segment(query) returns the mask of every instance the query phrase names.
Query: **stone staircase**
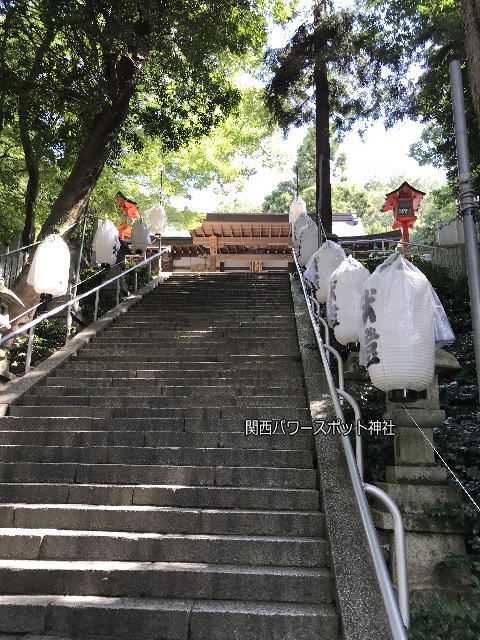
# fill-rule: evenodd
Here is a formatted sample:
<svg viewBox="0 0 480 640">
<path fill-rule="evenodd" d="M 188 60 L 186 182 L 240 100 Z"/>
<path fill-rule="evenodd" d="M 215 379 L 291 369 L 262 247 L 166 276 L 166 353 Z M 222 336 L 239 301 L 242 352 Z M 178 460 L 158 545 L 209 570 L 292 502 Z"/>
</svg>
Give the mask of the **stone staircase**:
<svg viewBox="0 0 480 640">
<path fill-rule="evenodd" d="M 307 425 L 309 419 L 288 274 L 240 274 L 176 275 L 160 285 L 17 402 L 0 421 L 0 638 L 122 638 L 145 640 L 338 640 L 339 631 L 318 489 L 311 430 L 288 435 L 296 426 L 279 423 L 283 419 Z M 266 435 L 245 435 L 245 420 L 265 420 Z M 268 435 L 277 420 L 277 434 Z"/>
</svg>

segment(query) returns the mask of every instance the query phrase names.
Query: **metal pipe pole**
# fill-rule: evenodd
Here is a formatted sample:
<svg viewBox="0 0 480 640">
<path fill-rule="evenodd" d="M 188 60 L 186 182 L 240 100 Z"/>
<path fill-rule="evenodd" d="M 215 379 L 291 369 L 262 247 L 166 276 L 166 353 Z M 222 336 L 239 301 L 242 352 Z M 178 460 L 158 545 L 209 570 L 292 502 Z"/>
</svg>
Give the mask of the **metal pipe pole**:
<svg viewBox="0 0 480 640">
<path fill-rule="evenodd" d="M 463 220 L 468 276 L 473 333 L 474 350 L 476 363 L 478 392 L 480 397 L 480 262 L 475 217 L 475 210 L 476 206 L 470 171 L 470 162 L 465 113 L 463 85 L 459 60 L 452 60 L 449 67 L 452 90 L 452 97 L 457 157 L 460 199 L 460 209 Z"/>
</svg>

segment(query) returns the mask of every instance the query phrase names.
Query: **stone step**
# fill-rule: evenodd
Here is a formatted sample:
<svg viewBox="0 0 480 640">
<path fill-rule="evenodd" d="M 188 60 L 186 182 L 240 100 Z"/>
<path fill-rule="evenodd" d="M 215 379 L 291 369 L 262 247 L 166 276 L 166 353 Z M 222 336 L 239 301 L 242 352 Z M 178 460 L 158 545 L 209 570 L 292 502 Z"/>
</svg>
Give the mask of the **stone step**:
<svg viewBox="0 0 480 640">
<path fill-rule="evenodd" d="M 32 482 L 94 484 L 160 484 L 204 486 L 206 485 L 246 487 L 256 487 L 260 486 L 272 488 L 285 486 L 290 488 L 311 489 L 316 487 L 316 473 L 314 469 L 306 468 L 288 468 L 233 466 L 203 466 L 148 464 L 111 464 L 72 462 L 19 462 L 0 462 L 0 482 L 19 483 Z"/>
<path fill-rule="evenodd" d="M 186 392 L 190 393 L 201 392 L 219 388 L 228 389 L 229 394 L 234 388 L 237 395 L 258 395 L 261 391 L 280 390 L 290 390 L 295 389 L 297 394 L 303 392 L 304 388 L 303 380 L 297 378 L 280 381 L 272 378 L 271 373 L 270 376 L 243 378 L 239 379 L 235 375 L 225 376 L 203 376 L 199 379 L 176 377 L 138 377 L 134 378 L 126 377 L 91 376 L 87 377 L 78 376 L 72 377 L 60 376 L 49 376 L 41 382 L 41 388 L 45 389 L 53 387 L 57 388 L 70 389 L 82 387 L 125 389 L 135 389 L 151 387 L 164 390 L 162 395 L 177 395 L 173 390 L 178 390 L 178 395 L 182 395 Z M 39 388 L 38 384 L 35 389 Z"/>
<path fill-rule="evenodd" d="M 225 535 L 236 534 L 261 536 L 266 535 L 278 536 L 280 531 L 282 536 L 317 537 L 324 537 L 325 525 L 323 515 L 317 511 L 287 510 L 223 509 L 138 505 L 114 506 L 74 504 L 54 504 L 2 503 L 0 507 L 0 526 L 8 528 L 61 529 L 69 530 L 114 531 L 163 534 L 178 533 L 197 535 L 208 534 Z"/>
<path fill-rule="evenodd" d="M 319 492 L 315 489 L 303 489 L 247 487 L 189 486 L 167 485 L 132 485 L 45 483 L 0 483 L 0 502 L 5 503 L 83 504 L 96 505 L 124 506 L 139 505 L 209 508 L 283 510 L 291 510 L 314 511 L 319 509 Z"/>
<path fill-rule="evenodd" d="M 305 640 L 338 640 L 338 620 L 333 604 L 294 604 L 275 602 L 196 600 L 183 600 L 135 598 L 114 598 L 87 596 L 63 596 L 53 595 L 30 596 L 20 595 L 16 596 L 0 596 L 0 633 L 13 634 L 0 636 L 0 640 L 12 640 L 19 638 L 27 640 L 116 640 L 123 638 L 130 640 L 185 640 L 188 634 L 189 640 L 240 640 L 235 630 L 241 630 L 241 640 L 289 640 L 296 637 Z"/>
<path fill-rule="evenodd" d="M 123 329 L 130 328 L 134 329 L 163 330 L 175 328 L 180 329 L 192 329 L 196 328 L 205 329 L 218 329 L 222 330 L 239 328 L 264 329 L 262 330 L 275 329 L 286 330 L 295 328 L 296 324 L 291 314 L 281 315 L 269 313 L 267 319 L 259 313 L 246 315 L 237 310 L 228 315 L 224 310 L 221 314 L 193 314 L 182 316 L 177 310 L 174 314 L 170 311 L 161 314 L 157 313 L 154 318 L 146 316 L 142 313 L 137 318 L 133 318 L 129 313 L 122 316 L 113 321 L 112 328 Z"/>
<path fill-rule="evenodd" d="M 131 330 L 111 327 L 106 329 L 102 333 L 98 334 L 100 338 L 111 340 L 117 340 L 121 337 L 136 338 L 154 338 L 158 340 L 165 339 L 192 341 L 199 340 L 205 340 L 230 339 L 233 337 L 241 341 L 248 341 L 256 339 L 263 340 L 279 340 L 283 339 L 288 340 L 296 338 L 296 333 L 294 328 L 288 330 L 280 328 L 276 330 L 260 329 L 239 328 L 235 330 L 219 329 L 192 329 L 180 328 L 168 330 L 140 330 L 142 329 Z"/>
<path fill-rule="evenodd" d="M 283 468 L 308 469 L 313 468 L 313 452 L 296 451 L 242 449 L 224 448 L 162 447 L 101 446 L 75 447 L 25 445 L 0 445 L 0 462 L 60 462 L 75 462 L 106 465 L 117 464 L 179 466 L 214 467 L 218 466 L 239 467 Z"/>
<path fill-rule="evenodd" d="M 4 595 L 23 595 L 26 589 L 29 594 L 94 595 L 113 597 L 128 593 L 129 597 L 178 598 L 191 598 L 229 600 L 247 600 L 268 601 L 275 593 L 275 599 L 284 602 L 309 603 L 331 603 L 333 598 L 331 579 L 328 570 L 321 568 L 282 567 L 218 564 L 206 564 L 179 562 L 135 562 L 89 561 L 19 560 L 0 560 L 0 581 Z"/>
<path fill-rule="evenodd" d="M 321 513 L 311 427 L 287 274 L 174 275 L 113 322 L 81 350 L 34 387 L 0 421 L 0 565 L 0 640 L 34 633 L 37 640 L 120 640 L 294 640 L 339 640 L 339 628 L 327 559 L 324 518 Z M 253 430 L 261 428 L 264 435 L 246 434 L 246 420 Z"/>
<path fill-rule="evenodd" d="M 114 358 L 125 355 L 129 356 L 133 355 L 138 358 L 149 357 L 170 358 L 174 360 L 187 357 L 195 358 L 199 356 L 209 361 L 209 356 L 213 355 L 220 359 L 222 355 L 227 358 L 234 357 L 257 358 L 261 356 L 267 359 L 284 357 L 289 355 L 299 357 L 298 347 L 294 345 L 273 343 L 262 345 L 247 345 L 239 346 L 234 344 L 194 345 L 158 345 L 153 342 L 146 342 L 138 343 L 134 341 L 126 343 L 118 342 L 105 344 L 97 341 L 85 346 L 78 354 L 89 357 Z"/>
<path fill-rule="evenodd" d="M 1 559 L 36 560 L 61 560 L 147 562 L 164 562 L 259 565 L 298 567 L 325 567 L 327 561 L 326 541 L 320 538 L 268 536 L 167 534 L 116 532 L 96 532 L 80 530 L 60 531 L 56 529 L 34 529 L 0 528 Z"/>
<path fill-rule="evenodd" d="M 149 363 L 167 360 L 171 362 L 186 363 L 204 362 L 213 363 L 227 362 L 233 364 L 240 362 L 247 364 L 258 362 L 264 367 L 269 365 L 274 366 L 279 362 L 300 362 L 300 357 L 298 351 L 294 351 L 290 354 L 288 348 L 284 352 L 279 349 L 273 353 L 236 353 L 232 351 L 227 352 L 217 349 L 212 352 L 202 353 L 196 353 L 186 349 L 182 350 L 168 349 L 141 349 L 129 348 L 128 346 L 109 349 L 96 348 L 92 344 L 92 347 L 79 350 L 74 358 L 76 360 L 116 360 L 117 358 L 121 361 L 132 356 Z"/>
<path fill-rule="evenodd" d="M 51 446 L 137 446 L 156 447 L 160 446 L 171 447 L 211 447 L 261 450 L 265 449 L 282 450 L 313 451 L 313 441 L 311 434 L 300 432 L 291 436 L 288 434 L 295 429 L 290 424 L 284 435 L 277 424 L 277 433 L 272 425 L 271 431 L 246 434 L 245 429 L 240 432 L 232 432 L 233 427 L 238 427 L 237 421 L 227 429 L 222 430 L 194 432 L 174 431 L 169 430 L 171 423 L 165 426 L 165 430 L 151 431 L 150 421 L 146 419 L 138 419 L 138 424 L 134 421 L 116 419 L 108 420 L 81 418 L 74 419 L 18 417 L 10 416 L 0 418 L 0 443 L 5 444 L 31 444 Z M 184 426 L 183 419 L 179 419 L 180 427 Z"/>
<path fill-rule="evenodd" d="M 11 416 L 82 418 L 106 418 L 123 419 L 126 428 L 136 420 L 144 419 L 141 424 L 145 425 L 148 418 L 151 429 L 167 430 L 175 425 L 180 425 L 182 431 L 194 430 L 214 431 L 218 428 L 245 431 L 245 420 L 254 419 L 263 420 L 292 421 L 296 420 L 306 424 L 310 422 L 309 411 L 305 408 L 295 408 L 283 406 L 247 409 L 242 407 L 193 408 L 189 407 L 157 407 L 153 417 L 152 410 L 143 408 L 102 408 L 86 406 L 38 406 L 12 405 L 9 410 Z M 177 421 L 181 418 L 182 422 Z"/>
<path fill-rule="evenodd" d="M 172 336 L 167 340 L 163 340 L 157 336 L 153 337 L 149 337 L 142 334 L 136 335 L 128 334 L 128 346 L 132 345 L 136 348 L 134 349 L 148 347 L 153 345 L 157 348 L 180 349 L 187 349 L 198 348 L 209 349 L 220 348 L 226 346 L 236 346 L 240 349 L 248 348 L 253 353 L 253 349 L 271 347 L 276 347 L 280 341 L 282 349 L 286 347 L 294 347 L 298 350 L 298 345 L 290 344 L 292 336 L 285 334 L 283 338 L 275 337 L 275 340 L 270 336 L 259 337 L 239 336 L 232 343 L 232 336 L 221 337 L 213 336 L 186 336 L 181 332 L 177 332 L 177 336 Z M 105 336 L 102 334 L 95 338 L 84 348 L 90 348 L 96 345 L 106 348 L 122 344 L 118 336 Z"/>
<path fill-rule="evenodd" d="M 193 386 L 189 385 L 171 385 L 155 384 L 156 380 L 152 378 L 147 380 L 147 384 L 141 384 L 142 380 L 132 379 L 140 384 L 129 384 L 119 385 L 105 384 L 103 379 L 96 384 L 92 379 L 89 384 L 78 386 L 80 382 L 76 379 L 68 380 L 67 385 L 39 385 L 32 390 L 36 396 L 88 396 L 92 398 L 99 396 L 104 397 L 123 397 L 127 398 L 134 397 L 190 397 L 219 396 L 223 393 L 225 398 L 243 397 L 254 398 L 263 396 L 282 397 L 286 393 L 290 394 L 285 398 L 301 395 L 303 404 L 307 404 L 303 395 L 303 388 L 295 388 L 296 394 L 292 385 L 284 385 L 264 387 L 259 385 L 255 387 L 230 384 L 201 384 Z"/>
<path fill-rule="evenodd" d="M 128 313 L 112 322 L 111 328 L 132 329 L 161 330 L 204 329 L 202 330 L 215 329 L 222 330 L 240 328 L 270 330 L 288 330 L 297 328 L 295 322 L 290 315 L 288 317 L 269 314 L 268 321 L 259 314 L 246 316 L 237 311 L 228 314 L 222 312 L 220 317 L 213 314 L 202 316 L 198 314 L 181 317 L 178 312 L 165 315 L 156 314 L 154 318 L 142 314 L 137 318 L 133 318 Z"/>
<path fill-rule="evenodd" d="M 222 426 L 226 418 L 226 425 L 234 431 L 241 431 L 245 429 L 245 419 L 298 421 L 307 424 L 310 418 L 308 409 L 287 407 L 283 406 L 247 409 L 242 407 L 193 408 L 189 407 L 156 407 L 153 418 L 151 409 L 126 407 L 120 408 L 102 408 L 86 406 L 40 406 L 12 405 L 9 410 L 11 416 L 52 417 L 104 418 L 129 419 L 130 424 L 135 419 L 148 419 L 152 429 L 157 428 L 164 431 L 175 424 L 172 420 L 181 418 L 186 420 L 180 430 L 199 430 L 212 431 Z"/>
<path fill-rule="evenodd" d="M 52 373 L 63 375 L 68 372 L 75 376 L 77 371 L 88 371 L 90 376 L 106 371 L 112 377 L 160 377 L 167 374 L 176 377 L 186 377 L 209 376 L 221 377 L 227 375 L 237 377 L 242 380 L 254 376 L 256 380 L 258 376 L 272 378 L 272 368 L 269 364 L 236 362 L 232 363 L 222 363 L 221 368 L 217 364 L 198 362 L 189 364 L 183 363 L 183 368 L 170 361 L 157 364 L 147 363 L 143 361 L 118 361 L 112 362 L 69 360 Z M 280 362 L 275 365 L 274 375 L 275 379 L 296 378 L 303 378 L 303 373 L 300 362 Z"/>
<path fill-rule="evenodd" d="M 119 408 L 148 408 L 189 407 L 193 404 L 190 396 L 141 396 L 133 391 L 131 395 L 124 394 L 118 397 L 109 397 L 105 394 L 99 397 L 91 395 L 84 396 L 66 395 L 24 395 L 18 402 L 25 406 L 46 406 L 50 408 L 62 406 L 67 407 L 81 406 L 85 408 L 92 407 L 99 409 L 104 407 Z M 248 397 L 229 395 L 212 395 L 195 397 L 195 406 L 200 407 L 223 407 L 228 406 L 241 408 L 258 407 L 274 407 L 280 404 L 289 408 L 305 408 L 306 401 L 304 397 L 295 395 L 286 395 L 279 393 L 276 395 L 256 396 L 254 400 Z"/>
</svg>

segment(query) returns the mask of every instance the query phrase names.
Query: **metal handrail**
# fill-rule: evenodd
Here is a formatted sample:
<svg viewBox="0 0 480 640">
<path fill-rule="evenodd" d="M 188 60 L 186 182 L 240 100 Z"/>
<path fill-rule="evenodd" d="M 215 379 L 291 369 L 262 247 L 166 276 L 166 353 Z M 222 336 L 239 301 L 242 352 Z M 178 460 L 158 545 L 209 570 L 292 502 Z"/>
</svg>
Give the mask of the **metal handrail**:
<svg viewBox="0 0 480 640">
<path fill-rule="evenodd" d="M 44 300 L 24 311 L 9 321 L 11 323 L 12 323 L 24 316 L 27 315 L 40 306 L 46 302 Z M 84 283 L 92 278 L 96 276 L 103 271 L 104 271 L 104 268 L 102 268 L 78 283 L 77 287 L 78 286 Z"/>
<path fill-rule="evenodd" d="M 376 238 L 374 239 L 367 239 L 363 240 L 359 239 L 358 240 L 352 239 L 353 240 L 342 239 L 337 242 L 341 245 L 346 244 L 376 244 L 380 243 L 395 244 L 399 244 L 411 246 L 415 246 L 423 248 L 428 248 L 435 249 L 440 247 L 430 245 L 426 245 L 410 242 L 405 242 L 401 239 L 397 240 L 384 238 Z"/>
<path fill-rule="evenodd" d="M 394 640 L 407 640 L 407 635 L 388 570 L 385 561 L 365 493 L 365 489 L 359 473 L 349 436 L 341 432 L 340 435 L 356 500 L 359 507 L 380 589 Z M 345 423 L 343 412 L 328 361 L 326 352 L 307 292 L 295 249 L 292 246 L 292 253 L 300 280 L 308 311 L 317 342 L 325 374 L 336 416 L 341 424 Z"/>
<path fill-rule="evenodd" d="M 364 463 L 362 439 L 360 430 L 361 426 L 361 413 L 359 405 L 354 398 L 341 387 L 335 391 L 350 404 L 354 412 L 356 428 L 355 440 L 356 448 L 356 460 L 361 480 L 363 481 L 364 477 Z"/>
<path fill-rule="evenodd" d="M 151 277 L 151 262 L 156 259 L 160 258 L 162 254 L 166 252 L 168 248 L 165 246 L 162 250 L 130 268 L 84 293 L 78 295 L 66 302 L 45 313 L 0 339 L 0 345 L 15 338 L 28 331 L 29 335 L 26 358 L 25 373 L 29 373 L 33 344 L 33 330 L 39 323 L 48 318 L 57 314 L 63 310 L 70 307 L 79 301 L 95 293 L 96 294 L 95 305 L 96 314 L 98 311 L 98 299 L 99 291 L 106 286 L 115 282 L 117 285 L 117 306 L 119 302 L 119 288 L 120 278 L 146 264 L 149 266 L 149 280 Z"/>
<path fill-rule="evenodd" d="M 397 574 L 398 596 L 398 600 L 399 606 L 405 626 L 408 628 L 410 624 L 409 591 L 407 563 L 406 562 L 406 552 L 405 535 L 402 516 L 399 509 L 391 497 L 384 491 L 374 485 L 364 483 L 364 487 L 365 491 L 383 503 L 392 516 L 394 531 L 394 543 Z"/>
</svg>

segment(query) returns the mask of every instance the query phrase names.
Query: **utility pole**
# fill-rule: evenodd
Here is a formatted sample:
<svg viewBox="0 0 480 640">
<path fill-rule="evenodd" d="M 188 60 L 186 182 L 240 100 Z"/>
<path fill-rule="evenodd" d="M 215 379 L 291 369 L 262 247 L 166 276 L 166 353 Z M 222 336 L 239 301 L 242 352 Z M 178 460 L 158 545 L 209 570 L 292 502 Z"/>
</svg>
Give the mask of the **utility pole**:
<svg viewBox="0 0 480 640">
<path fill-rule="evenodd" d="M 473 333 L 474 348 L 476 364 L 478 390 L 480 398 L 480 264 L 477 231 L 476 227 L 475 214 L 476 203 L 470 173 L 470 162 L 465 113 L 463 84 L 459 60 L 452 60 L 449 66 L 451 83 L 458 170 L 460 210 L 463 220 L 468 276 Z"/>
</svg>

